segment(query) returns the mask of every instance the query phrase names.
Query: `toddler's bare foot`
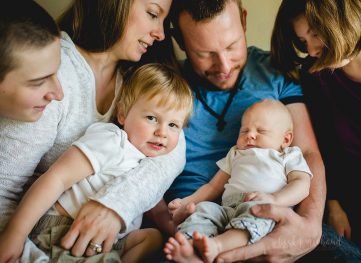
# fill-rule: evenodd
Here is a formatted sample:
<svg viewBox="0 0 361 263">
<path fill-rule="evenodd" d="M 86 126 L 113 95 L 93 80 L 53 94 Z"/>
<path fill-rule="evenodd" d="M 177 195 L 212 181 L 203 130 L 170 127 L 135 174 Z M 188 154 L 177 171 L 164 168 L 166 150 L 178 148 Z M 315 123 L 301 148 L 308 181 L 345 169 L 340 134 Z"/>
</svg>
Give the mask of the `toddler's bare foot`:
<svg viewBox="0 0 361 263">
<path fill-rule="evenodd" d="M 219 253 L 218 248 L 218 246 L 215 239 L 207 237 L 208 236 L 203 235 L 196 231 L 193 234 L 193 244 L 195 248 L 199 251 L 203 258 L 204 261 L 208 263 L 212 263 L 215 259 Z"/>
<path fill-rule="evenodd" d="M 187 240 L 184 235 L 180 232 L 176 232 L 174 239 L 173 237 L 169 238 L 168 242 L 165 244 L 164 251 L 168 260 L 172 260 L 179 263 L 201 263 L 202 261 L 195 253 L 194 249 L 192 245 L 191 241 Z"/>
</svg>

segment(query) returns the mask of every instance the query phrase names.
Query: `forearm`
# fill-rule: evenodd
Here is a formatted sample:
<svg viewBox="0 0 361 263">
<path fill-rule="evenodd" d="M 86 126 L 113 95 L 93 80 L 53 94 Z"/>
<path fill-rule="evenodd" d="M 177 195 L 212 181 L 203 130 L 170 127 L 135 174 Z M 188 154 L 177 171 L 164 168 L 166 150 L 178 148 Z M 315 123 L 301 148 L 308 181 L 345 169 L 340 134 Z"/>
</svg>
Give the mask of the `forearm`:
<svg viewBox="0 0 361 263">
<path fill-rule="evenodd" d="M 301 202 L 298 207 L 297 211 L 300 215 L 316 220 L 321 224 L 325 205 L 326 193 L 326 188 L 325 171 L 321 156 L 318 151 L 313 153 L 309 153 L 304 155 L 307 162 L 313 174 L 313 177 L 311 181 L 310 189 L 308 197 Z"/>
<path fill-rule="evenodd" d="M 185 145 L 184 134 L 182 133 L 178 144 L 175 150 L 166 155 L 155 158 L 147 158 L 141 161 L 140 165 L 128 172 L 126 176 L 118 177 L 107 183 L 95 196 L 90 198 L 115 211 L 124 221 L 126 226 L 133 220 L 140 215 L 154 207 L 161 199 L 166 191 L 179 173 L 183 170 L 185 163 Z"/>
<path fill-rule="evenodd" d="M 191 195 L 187 197 L 182 200 L 183 204 L 187 204 L 192 202 L 196 204 L 202 201 L 213 201 L 217 198 L 223 193 L 224 189 L 224 185 L 226 184 L 230 177 L 230 175 L 225 172 L 221 169 L 214 175 L 214 176 L 211 180 L 211 181 L 201 187 L 195 192 Z"/>
<path fill-rule="evenodd" d="M 151 210 L 147 211 L 145 215 L 153 222 L 154 222 L 157 228 L 164 233 L 168 233 L 169 235 L 173 235 L 175 231 L 175 226 L 170 214 L 169 215 L 168 208 L 166 203 L 163 198 L 156 206 L 151 209 Z"/>
<path fill-rule="evenodd" d="M 209 183 L 204 185 L 191 195 L 185 198 L 183 198 L 182 202 L 183 204 L 194 203 L 196 204 L 203 201 L 213 201 L 223 192 L 218 191 L 218 189 L 214 189 Z"/>
<path fill-rule="evenodd" d="M 31 231 L 34 226 L 41 216 L 45 214 L 49 208 L 53 205 L 64 190 L 62 183 L 55 178 L 49 176 L 45 176 L 38 179 L 27 192 L 24 196 L 17 209 L 10 221 L 6 229 L 17 235 L 21 236 L 25 240 L 28 235 Z"/>
<path fill-rule="evenodd" d="M 306 106 L 301 103 L 295 103 L 287 105 L 287 107 L 291 113 L 294 123 L 294 137 L 292 145 L 298 146 L 301 148 L 304 157 L 313 175 L 311 183 L 309 196 L 299 204 L 297 211 L 300 215 L 316 221 L 321 225 L 324 208 L 325 205 L 326 191 L 325 170 L 321 156 L 313 130 L 310 118 Z"/>
<path fill-rule="evenodd" d="M 10 223 L 13 229 L 27 236 L 40 217 L 45 214 L 48 209 L 56 202 L 63 192 L 84 177 L 92 173 L 92 169 L 87 159 L 79 149 L 75 147 L 71 147 L 49 168 L 47 172 L 38 178 L 26 193 L 20 203 L 18 208 L 15 213 L 13 218 Z"/>
<path fill-rule="evenodd" d="M 288 181 L 287 185 L 277 192 L 273 193 L 275 204 L 285 206 L 294 206 L 298 204 L 303 200 L 309 195 L 310 183 L 310 175 L 306 173 L 302 173 L 297 171 L 292 173 L 288 175 Z M 298 174 L 291 174 L 296 173 Z"/>
</svg>

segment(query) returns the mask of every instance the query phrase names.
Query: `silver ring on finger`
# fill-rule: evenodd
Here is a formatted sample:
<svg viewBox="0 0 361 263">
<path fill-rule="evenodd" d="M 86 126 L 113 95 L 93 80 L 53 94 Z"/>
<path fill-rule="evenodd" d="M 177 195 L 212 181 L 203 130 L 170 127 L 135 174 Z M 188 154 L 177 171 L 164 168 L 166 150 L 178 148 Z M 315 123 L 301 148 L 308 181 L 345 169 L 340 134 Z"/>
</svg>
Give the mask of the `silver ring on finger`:
<svg viewBox="0 0 361 263">
<path fill-rule="evenodd" d="M 102 249 L 102 245 L 91 241 L 88 246 L 88 247 L 97 253 L 97 254 L 102 253 L 103 247 Z"/>
</svg>

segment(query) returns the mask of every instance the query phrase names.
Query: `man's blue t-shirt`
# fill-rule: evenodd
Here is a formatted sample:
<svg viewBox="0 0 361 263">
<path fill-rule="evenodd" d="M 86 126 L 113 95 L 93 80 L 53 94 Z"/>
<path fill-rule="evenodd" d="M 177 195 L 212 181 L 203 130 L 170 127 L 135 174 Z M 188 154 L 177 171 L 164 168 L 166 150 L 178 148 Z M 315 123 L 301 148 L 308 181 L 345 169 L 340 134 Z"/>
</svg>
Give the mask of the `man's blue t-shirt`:
<svg viewBox="0 0 361 263">
<path fill-rule="evenodd" d="M 216 162 L 225 157 L 230 148 L 236 144 L 241 124 L 241 119 L 244 111 L 255 102 L 267 98 L 279 100 L 286 104 L 297 102 L 303 102 L 303 94 L 300 86 L 290 81 L 271 67 L 269 53 L 261 50 L 255 47 L 249 47 L 247 63 L 238 79 L 236 92 L 224 117 L 226 123 L 222 132 L 217 129 L 217 118 L 213 116 L 199 98 L 200 97 L 216 114 L 221 114 L 230 96 L 232 96 L 232 91 L 224 91 L 218 90 L 202 80 L 192 71 L 190 63 L 186 62 L 184 66 L 184 75 L 191 87 L 195 96 L 194 111 L 187 128 L 184 128 L 187 146 L 186 157 L 187 159 L 185 169 L 175 180 L 165 195 L 165 200 L 168 202 L 176 198 L 183 198 L 190 195 L 207 182 L 209 182 L 218 170 Z"/>
</svg>

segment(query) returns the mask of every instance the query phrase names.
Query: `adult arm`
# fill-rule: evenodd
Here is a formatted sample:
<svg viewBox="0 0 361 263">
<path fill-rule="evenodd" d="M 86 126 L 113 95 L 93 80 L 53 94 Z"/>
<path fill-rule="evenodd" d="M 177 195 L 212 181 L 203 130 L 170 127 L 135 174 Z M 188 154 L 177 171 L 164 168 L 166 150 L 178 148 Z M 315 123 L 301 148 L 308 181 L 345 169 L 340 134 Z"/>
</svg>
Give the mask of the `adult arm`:
<svg viewBox="0 0 361 263">
<path fill-rule="evenodd" d="M 174 235 L 176 231 L 176 225 L 173 220 L 171 215 L 168 211 L 168 207 L 164 199 L 162 199 L 157 205 L 145 213 L 145 216 L 150 219 L 161 232 L 170 236 Z"/>
<path fill-rule="evenodd" d="M 283 262 L 293 262 L 308 253 L 316 247 L 320 240 L 322 231 L 322 218 L 324 209 L 326 194 L 325 172 L 322 160 L 317 144 L 307 110 L 304 104 L 300 103 L 288 104 L 287 106 L 291 113 L 294 121 L 294 136 L 293 145 L 300 147 L 307 162 L 314 176 L 312 178 L 309 196 L 300 203 L 295 212 L 290 208 L 267 204 L 265 205 L 259 205 L 252 208 L 252 212 L 255 216 L 271 218 L 277 222 L 275 229 L 269 234 L 254 244 L 229 251 L 221 254 L 218 258 L 218 262 L 229 262 L 252 259 L 256 261 Z"/>
<path fill-rule="evenodd" d="M 338 161 L 344 159 L 342 148 L 335 131 L 330 126 L 333 115 L 329 113 L 330 107 L 327 100 L 324 101 L 319 99 L 323 97 L 322 88 L 314 88 L 320 86 L 320 75 L 318 74 L 313 75 L 302 71 L 302 76 L 303 88 L 307 105 L 310 111 L 316 133 L 318 143 L 321 150 L 326 169 L 327 179 L 327 188 L 326 215 L 327 223 L 333 227 L 339 235 L 349 238 L 351 237 L 351 228 L 347 214 L 342 207 L 342 203 L 340 202 L 343 191 L 339 191 L 344 185 L 345 181 L 343 177 L 338 175 L 345 173 L 344 166 Z"/>
<path fill-rule="evenodd" d="M 103 251 L 106 252 L 110 251 L 113 243 L 119 231 L 125 231 L 129 224 L 137 217 L 155 206 L 162 198 L 164 194 L 178 174 L 183 170 L 185 163 L 185 142 L 184 133 L 182 132 L 177 146 L 173 151 L 166 155 L 153 158 L 146 158 L 141 161 L 140 165 L 128 172 L 127 176 L 117 177 L 106 184 L 95 196 L 91 197 L 92 200 L 83 206 L 75 219 L 71 228 L 63 238 L 61 243 L 64 248 L 71 249 L 71 253 L 76 256 L 85 254 L 88 256 L 94 255 L 95 252 L 87 247 L 90 241 L 103 244 Z"/>
</svg>

